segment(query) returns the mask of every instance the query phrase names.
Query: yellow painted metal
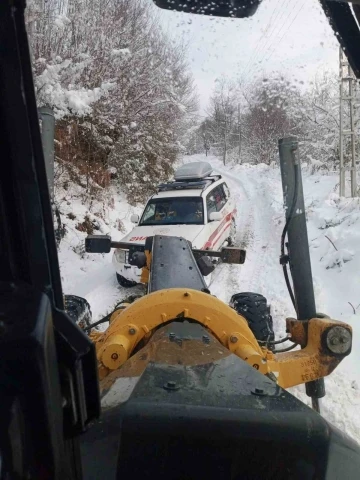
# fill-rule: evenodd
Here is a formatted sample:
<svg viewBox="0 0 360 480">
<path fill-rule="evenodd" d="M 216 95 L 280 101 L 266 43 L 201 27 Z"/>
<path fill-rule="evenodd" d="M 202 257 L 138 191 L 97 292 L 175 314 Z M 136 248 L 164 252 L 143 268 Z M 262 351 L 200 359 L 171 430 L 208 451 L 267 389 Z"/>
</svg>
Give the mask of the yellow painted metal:
<svg viewBox="0 0 360 480">
<path fill-rule="evenodd" d="M 124 335 L 132 339 L 129 346 L 125 347 L 128 358 L 137 343 L 147 334 L 155 329 L 160 325 L 177 318 L 185 318 L 192 319 L 204 325 L 217 337 L 222 344 L 228 346 L 231 351 L 243 352 L 243 356 L 247 359 L 249 355 L 262 359 L 264 355 L 248 325 L 246 319 L 238 314 L 231 308 L 215 297 L 205 293 L 189 289 L 168 289 L 147 295 L 137 300 L 124 310 L 114 312 L 110 320 L 110 326 L 98 341 L 103 345 L 97 351 L 99 360 L 104 364 L 102 357 L 108 344 L 113 344 L 113 339 L 118 335 Z M 137 329 L 137 334 L 132 336 L 127 332 L 131 329 L 130 325 Z M 230 336 L 237 336 L 236 344 L 230 341 Z M 261 371 L 267 372 L 266 368 L 262 367 Z"/>
<path fill-rule="evenodd" d="M 271 370 L 277 377 L 279 385 L 283 386 L 287 388 L 321 378 L 330 374 L 337 366 L 341 360 L 338 355 L 333 355 L 325 348 L 322 340 L 326 334 L 326 331 L 332 327 L 340 326 L 347 329 L 351 332 L 352 330 L 350 325 L 328 318 L 314 318 L 307 322 L 306 347 L 295 351 L 287 352 L 274 355 L 272 359 L 268 357 L 268 364 Z M 291 328 L 298 332 L 298 325 L 304 323 L 297 320 L 292 320 L 291 324 Z"/>
<path fill-rule="evenodd" d="M 123 303 L 122 303 L 118 306 L 116 311 L 118 312 L 123 310 L 132 304 L 130 303 L 125 302 Z M 110 323 L 113 321 L 114 315 L 112 315 L 109 320 L 109 324 Z"/>
<path fill-rule="evenodd" d="M 102 347 L 99 351 L 99 356 L 101 356 L 102 362 L 106 367 L 112 370 L 120 367 L 128 358 L 128 353 L 131 347 L 130 339 L 126 335 L 122 334 L 116 334 L 111 336 L 108 340 Z"/>
<path fill-rule="evenodd" d="M 89 335 L 90 339 L 96 344 L 97 341 L 102 337 L 103 333 L 104 332 L 100 332 L 93 330 L 95 331 L 91 331 L 91 333 Z"/>
<path fill-rule="evenodd" d="M 143 339 L 147 340 L 158 327 L 170 321 L 184 318 L 198 322 L 207 328 L 225 347 L 264 374 L 273 373 L 276 377 L 279 385 L 286 388 L 325 376 L 332 372 L 342 359 L 324 350 L 322 342 L 325 331 L 334 326 L 340 325 L 351 330 L 351 326 L 327 318 L 313 319 L 308 322 L 301 322 L 292 319 L 288 320 L 288 330 L 296 336 L 296 341 L 305 347 L 301 350 L 276 354 L 259 345 L 248 325 L 247 320 L 217 298 L 205 293 L 194 290 L 181 288 L 158 291 L 140 298 L 125 309 L 114 312 L 110 320 L 110 327 L 96 340 L 96 349 L 99 362 L 99 375 L 102 379 L 111 371 L 121 367 L 131 355 L 136 345 Z"/>
</svg>

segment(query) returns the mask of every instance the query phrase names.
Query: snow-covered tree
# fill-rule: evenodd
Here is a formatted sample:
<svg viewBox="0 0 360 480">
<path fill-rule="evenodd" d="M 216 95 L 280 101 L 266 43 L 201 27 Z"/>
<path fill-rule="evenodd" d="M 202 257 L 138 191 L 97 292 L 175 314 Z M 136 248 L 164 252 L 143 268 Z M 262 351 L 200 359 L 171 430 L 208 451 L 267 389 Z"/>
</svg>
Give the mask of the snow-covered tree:
<svg viewBox="0 0 360 480">
<path fill-rule="evenodd" d="M 213 139 L 212 143 L 216 150 L 221 156 L 225 166 L 228 153 L 234 145 L 235 133 L 237 122 L 237 99 L 238 95 L 234 83 L 225 78 L 221 78 L 216 81 L 214 92 L 210 99 L 208 115 L 208 121 L 205 125 L 208 139 Z"/>
<path fill-rule="evenodd" d="M 111 167 L 117 167 L 119 182 L 134 202 L 141 200 L 149 191 L 148 187 L 159 179 L 163 179 L 171 173 L 172 165 L 182 148 L 183 137 L 188 127 L 188 118 L 197 110 L 197 101 L 192 80 L 186 62 L 186 45 L 165 35 L 156 16 L 156 11 L 152 4 L 143 0 L 46 0 L 29 0 L 27 16 L 27 23 L 33 57 L 36 92 L 39 106 L 45 104 L 54 108 L 57 121 L 56 135 L 58 140 L 56 150 L 58 159 L 69 162 L 88 174 Z"/>
<path fill-rule="evenodd" d="M 200 151 L 205 151 L 200 139 L 206 133 L 206 137 L 211 146 L 211 151 L 224 160 L 224 155 L 234 162 L 245 161 L 252 163 L 269 163 L 278 161 L 278 139 L 290 135 L 298 137 L 300 144 L 300 150 L 303 161 L 309 164 L 312 171 L 337 168 L 339 163 L 339 79 L 335 73 L 321 72 L 301 91 L 294 83 L 279 75 L 260 79 L 246 85 L 242 84 L 236 89 L 229 80 L 223 80 L 215 86 L 213 94 L 210 98 L 208 116 L 193 134 L 193 138 Z M 356 101 L 355 118 L 357 129 L 360 124 L 360 98 Z M 360 96 L 360 88 L 356 93 Z M 349 149 L 349 145 L 345 145 L 345 149 Z"/>
<path fill-rule="evenodd" d="M 302 135 L 302 126 L 298 118 L 298 114 L 296 106 L 296 102 L 300 94 L 286 79 L 275 77 L 274 78 L 262 79 L 249 87 L 244 94 L 246 102 L 246 108 L 243 119 L 244 127 L 244 146 L 247 156 L 252 163 L 264 163 L 269 164 L 278 159 L 278 139 L 288 135 Z"/>
<path fill-rule="evenodd" d="M 303 94 L 298 104 L 298 112 L 302 126 L 303 133 L 301 146 L 302 158 L 310 165 L 312 170 L 315 171 L 321 168 L 332 169 L 338 165 L 339 159 L 339 153 L 338 149 L 339 141 L 339 85 L 337 76 L 332 73 L 322 72 L 317 74 L 309 87 Z"/>
</svg>

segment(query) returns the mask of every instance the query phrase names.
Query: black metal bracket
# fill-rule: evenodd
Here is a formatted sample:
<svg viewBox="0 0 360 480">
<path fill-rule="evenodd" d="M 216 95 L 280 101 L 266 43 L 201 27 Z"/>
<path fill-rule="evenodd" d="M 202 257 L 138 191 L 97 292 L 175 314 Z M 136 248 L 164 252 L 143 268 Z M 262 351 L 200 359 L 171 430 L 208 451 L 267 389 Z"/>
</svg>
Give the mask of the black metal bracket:
<svg viewBox="0 0 360 480">
<path fill-rule="evenodd" d="M 85 240 L 85 251 L 88 253 L 109 253 L 112 247 L 127 250 L 131 250 L 133 253 L 137 248 L 140 252 L 144 252 L 144 245 L 131 242 L 112 241 L 110 236 L 106 235 L 88 235 Z M 206 256 L 220 259 L 223 263 L 238 264 L 243 264 L 246 259 L 246 251 L 236 247 L 223 247 L 220 251 L 208 250 L 191 249 L 196 259 L 202 256 Z M 151 242 L 154 237 L 147 237 L 145 247 L 145 249 L 152 249 Z M 182 238 L 180 237 L 168 237 L 171 238 Z"/>
</svg>

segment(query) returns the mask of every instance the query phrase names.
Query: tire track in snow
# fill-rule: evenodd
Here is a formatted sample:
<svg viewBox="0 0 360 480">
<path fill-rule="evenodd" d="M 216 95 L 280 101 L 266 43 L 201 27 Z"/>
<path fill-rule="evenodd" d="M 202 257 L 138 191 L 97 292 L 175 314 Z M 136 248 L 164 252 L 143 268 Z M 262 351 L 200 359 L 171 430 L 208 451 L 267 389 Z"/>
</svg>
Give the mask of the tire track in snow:
<svg viewBox="0 0 360 480">
<path fill-rule="evenodd" d="M 225 170 L 219 170 L 222 176 L 226 178 L 230 187 L 232 193 L 235 197 L 237 206 L 237 245 L 247 250 L 247 256 L 245 264 L 239 268 L 238 266 L 226 266 L 228 273 L 235 274 L 236 279 L 231 274 L 229 280 L 232 287 L 236 287 L 238 291 L 258 291 L 258 279 L 260 272 L 264 253 L 261 248 L 262 238 L 262 233 L 259 227 L 259 221 L 257 211 L 255 193 L 256 189 L 253 182 L 245 172 L 242 172 L 241 179 L 233 175 L 229 175 Z"/>
<path fill-rule="evenodd" d="M 235 188 L 231 183 L 235 183 L 233 177 L 226 172 L 218 169 L 213 169 L 227 179 L 231 189 L 231 194 L 235 197 L 235 201 L 237 209 L 236 223 L 237 231 L 235 245 L 246 250 L 248 255 L 249 246 L 254 242 L 253 228 L 254 218 L 253 211 L 250 207 L 250 202 L 251 198 L 246 190 L 242 186 L 241 182 L 236 183 Z M 244 266 L 221 264 L 213 271 L 211 282 L 209 286 L 211 290 L 212 294 L 216 295 L 227 303 L 233 293 L 239 292 L 239 286 L 237 280 L 240 271 Z M 229 288 L 223 288 L 225 283 Z M 248 264 L 246 260 L 245 265 Z"/>
<path fill-rule="evenodd" d="M 279 261 L 281 226 L 274 221 L 277 213 L 273 208 L 273 191 L 266 177 L 261 176 L 258 171 L 242 169 L 241 174 L 230 174 L 222 169 L 218 169 L 223 176 L 228 181 L 231 192 L 235 196 L 237 205 L 238 245 L 245 248 L 247 252 L 246 262 L 241 267 L 237 265 L 224 265 L 221 274 L 213 281 L 212 290 L 219 297 L 228 302 L 232 294 L 243 291 L 251 291 L 259 293 L 265 296 L 272 307 L 275 333 L 279 336 L 283 336 L 285 332 L 285 317 L 295 314 L 288 294 Z"/>
</svg>

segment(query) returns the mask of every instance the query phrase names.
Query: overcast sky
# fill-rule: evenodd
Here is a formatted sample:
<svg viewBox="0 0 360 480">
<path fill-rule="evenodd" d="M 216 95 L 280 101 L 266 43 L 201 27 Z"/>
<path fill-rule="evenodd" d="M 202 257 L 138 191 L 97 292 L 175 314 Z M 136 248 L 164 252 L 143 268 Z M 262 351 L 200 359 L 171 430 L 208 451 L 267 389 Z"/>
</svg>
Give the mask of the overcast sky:
<svg viewBox="0 0 360 480">
<path fill-rule="evenodd" d="M 199 92 L 202 112 L 204 112 L 216 78 L 225 75 L 236 78 L 242 77 L 246 82 L 255 78 L 265 76 L 277 71 L 283 74 L 303 88 L 309 85 L 317 71 L 324 69 L 338 70 L 338 43 L 317 0 L 263 0 L 255 15 L 248 19 L 223 19 L 180 13 L 161 11 L 161 18 L 165 27 L 172 35 L 185 37 L 192 45 L 189 55 L 190 64 Z"/>
</svg>

